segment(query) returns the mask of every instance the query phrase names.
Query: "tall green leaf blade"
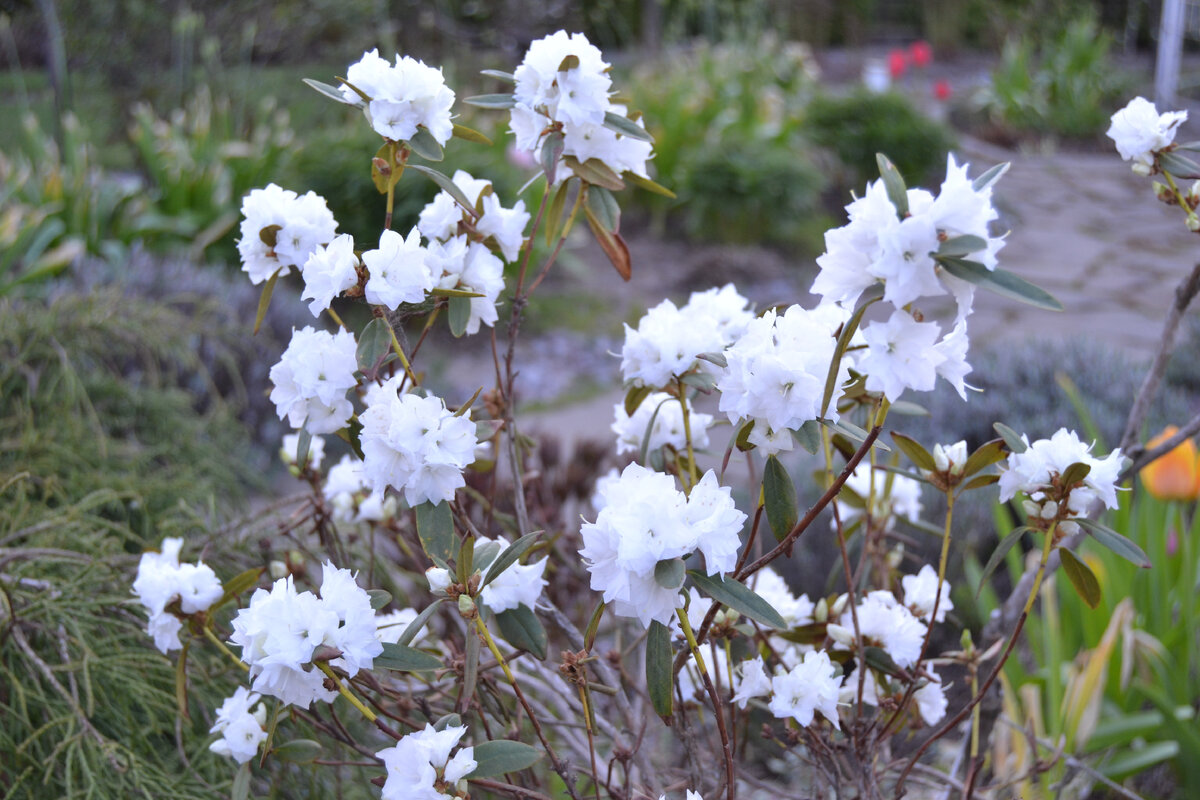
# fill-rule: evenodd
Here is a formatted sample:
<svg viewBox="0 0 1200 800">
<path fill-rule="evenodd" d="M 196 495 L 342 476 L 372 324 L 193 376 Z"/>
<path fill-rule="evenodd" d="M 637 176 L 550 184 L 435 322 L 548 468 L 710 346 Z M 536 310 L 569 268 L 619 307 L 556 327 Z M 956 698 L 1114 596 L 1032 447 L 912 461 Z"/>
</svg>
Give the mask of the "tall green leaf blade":
<svg viewBox="0 0 1200 800">
<path fill-rule="evenodd" d="M 1060 548 L 1060 558 L 1063 569 L 1076 591 L 1089 607 L 1094 609 L 1099 605 L 1101 598 L 1101 590 L 1096 576 L 1088 566 L 1074 555 L 1069 549 Z"/>
<path fill-rule="evenodd" d="M 656 621 L 652 621 L 647 634 L 646 645 L 645 667 L 647 682 L 647 691 L 656 713 L 663 717 L 670 716 L 673 707 L 672 652 L 669 628 Z"/>
<path fill-rule="evenodd" d="M 1152 566 L 1147 554 L 1135 543 L 1121 534 L 1096 521 L 1083 518 L 1076 519 L 1097 542 L 1119 556 L 1141 568 L 1148 568 Z"/>
<path fill-rule="evenodd" d="M 797 523 L 799 517 L 797 496 L 795 486 L 786 469 L 774 454 L 767 459 L 764 469 L 762 486 L 764 505 L 768 521 L 777 541 L 782 541 L 791 531 Z"/>
<path fill-rule="evenodd" d="M 705 594 L 726 606 L 766 626 L 777 629 L 785 629 L 787 624 L 777 611 L 762 597 L 740 582 L 714 576 L 709 576 L 692 569 L 689 574 L 696 586 Z"/>
<path fill-rule="evenodd" d="M 1053 311 L 1063 311 L 1063 306 L 1059 301 L 1046 291 L 1012 273 L 1001 269 L 989 270 L 982 264 L 951 256 L 938 256 L 936 260 L 949 274 L 1000 295 L 1040 308 Z"/>
</svg>

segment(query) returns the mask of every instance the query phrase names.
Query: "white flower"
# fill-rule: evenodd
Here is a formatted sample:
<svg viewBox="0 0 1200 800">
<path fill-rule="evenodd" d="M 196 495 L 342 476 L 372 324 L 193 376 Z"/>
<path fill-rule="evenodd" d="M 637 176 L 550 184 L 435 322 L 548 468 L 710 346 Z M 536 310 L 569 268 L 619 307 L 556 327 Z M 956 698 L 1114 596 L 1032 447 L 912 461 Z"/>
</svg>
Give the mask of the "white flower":
<svg viewBox="0 0 1200 800">
<path fill-rule="evenodd" d="M 938 575 L 931 565 L 926 564 L 916 575 L 905 575 L 901 580 L 905 604 L 918 618 L 928 623 L 930 614 L 932 614 L 935 602 L 937 603 L 937 615 L 934 621 L 939 623 L 944 621 L 947 612 L 954 608 L 950 595 L 951 588 L 948 581 L 943 580 L 941 586 L 940 601 L 938 601 Z"/>
<path fill-rule="evenodd" d="M 732 498 L 730 486 L 719 486 L 715 473 L 709 469 L 692 488 L 688 496 L 684 513 L 685 519 L 695 539 L 695 549 L 703 554 L 707 575 L 724 574 L 735 570 L 740 540 L 739 535 L 747 516 L 737 509 Z"/>
<path fill-rule="evenodd" d="M 687 443 L 683 422 L 682 408 L 677 398 L 662 392 L 657 392 L 646 396 L 632 416 L 626 414 L 623 402 L 614 403 L 614 421 L 610 428 L 617 436 L 617 453 L 640 452 L 645 440 L 648 453 L 668 445 L 678 451 L 685 451 Z M 711 415 L 690 411 L 689 424 L 694 449 L 708 448 L 709 442 L 707 430 L 714 420 Z"/>
<path fill-rule="evenodd" d="M 348 454 L 329 470 L 322 491 L 324 497 L 332 506 L 334 521 L 348 523 L 382 521 L 393 516 L 395 512 L 395 500 L 381 491 L 373 491 L 363 478 L 363 462 Z"/>
<path fill-rule="evenodd" d="M 917 704 L 919 713 L 926 725 L 933 726 L 944 718 L 948 703 L 940 677 L 931 669 L 927 669 L 932 678 L 913 693 L 913 698 Z"/>
<path fill-rule="evenodd" d="M 777 675 L 771 680 L 772 697 L 768 708 L 775 717 L 783 719 L 791 718 L 804 727 L 811 725 L 814 718 L 814 712 L 818 712 L 836 727 L 840 727 L 837 700 L 842 681 L 825 650 L 806 653 L 802 662 L 789 671 Z"/>
<path fill-rule="evenodd" d="M 684 313 L 701 324 L 711 325 L 719 333 L 724 346 L 729 346 L 742 336 L 755 316 L 749 305 L 749 301 L 739 294 L 731 282 L 719 288 L 715 287 L 699 292 L 693 292 L 683 309 Z"/>
<path fill-rule="evenodd" d="M 867 375 L 866 386 L 867 391 L 882 392 L 892 402 L 897 401 L 907 388 L 928 392 L 934 388 L 939 368 L 948 357 L 934 346 L 940 334 L 940 328 L 936 322 L 919 322 L 903 310 L 897 308 L 886 322 L 873 322 L 862 327 L 862 334 L 868 348 L 858 364 L 859 370 Z"/>
<path fill-rule="evenodd" d="M 483 198 L 483 213 L 475 223 L 476 230 L 485 237 L 492 237 L 507 262 L 515 262 L 524 242 L 524 231 L 529 222 L 531 216 L 525 209 L 524 201 L 518 201 L 515 207 L 511 209 L 504 208 L 495 194 L 489 194 Z"/>
<path fill-rule="evenodd" d="M 789 628 L 807 625 L 814 622 L 813 614 L 815 609 L 814 603 L 804 593 L 798 598 L 793 595 L 785 580 L 771 567 L 767 566 L 755 573 L 751 588 L 781 615 Z"/>
<path fill-rule="evenodd" d="M 1116 483 L 1124 458 L 1118 448 L 1102 459 L 1091 456 L 1091 445 L 1085 445 L 1075 432 L 1061 428 L 1049 439 L 1042 439 L 1030 444 L 1023 434 L 1022 439 L 1029 447 L 1022 453 L 1011 453 L 1000 474 L 999 493 L 1001 503 L 1011 499 L 1019 492 L 1029 495 L 1036 502 L 1057 502 L 1057 498 L 1048 498 L 1047 493 L 1054 479 L 1062 474 L 1072 463 L 1083 463 L 1091 468 L 1081 485 L 1070 489 L 1068 504 L 1069 516 L 1083 515 L 1094 501 L 1099 501 L 1109 508 L 1117 508 Z"/>
<path fill-rule="evenodd" d="M 526 564 L 515 563 L 511 565 L 481 590 L 480 597 L 486 606 L 496 614 L 523 605 L 531 610 L 535 608 L 536 602 L 546 584 L 543 576 L 548 560 L 544 557 L 540 560 Z M 502 536 L 494 540 L 483 538 L 476 539 L 475 546 L 477 553 L 480 547 L 494 541 L 501 545 L 497 557 L 510 546 Z"/>
<path fill-rule="evenodd" d="M 324 457 L 324 439 L 320 436 L 311 436 L 304 467 L 314 470 L 319 469 Z M 287 434 L 282 438 L 280 456 L 286 466 L 295 466 L 299 443 L 299 434 Z"/>
<path fill-rule="evenodd" d="M 721 351 L 725 345 L 720 332 L 712 325 L 699 324 L 698 316 L 681 310 L 669 300 L 664 300 L 646 313 L 639 322 L 636 330 L 625 324 L 625 340 L 622 350 L 621 371 L 626 384 L 656 388 L 664 387 L 676 376 L 681 376 L 697 366 L 696 356 L 702 353 Z"/>
<path fill-rule="evenodd" d="M 318 246 L 334 239 L 337 224 L 324 199 L 312 192 L 300 196 L 271 183 L 265 188 L 252 190 L 243 198 L 241 213 L 244 218 L 240 227 L 241 237 L 237 245 L 243 264 L 242 268 L 255 285 L 263 282 L 276 272 L 287 274 L 292 267 L 302 268 Z"/>
<path fill-rule="evenodd" d="M 889 591 L 880 590 L 871 592 L 856 606 L 858 628 L 864 640 L 885 650 L 900 667 L 907 668 L 915 664 L 919 656 L 927 628 L 906 608 L 898 603 Z M 854 623 L 852 614 L 848 609 L 842 615 L 839 621 L 842 627 L 853 631 Z"/>
<path fill-rule="evenodd" d="M 456 96 L 446 85 L 441 71 L 409 57 L 397 57 L 395 65 L 390 65 L 373 50 L 347 69 L 347 81 L 372 99 L 366 106 L 367 117 L 376 132 L 392 141 L 407 141 L 417 133 L 418 127 L 425 127 L 438 143 L 444 145 L 451 136 L 453 127 L 450 110 Z M 348 85 L 340 87 L 346 99 L 357 103 L 361 98 Z"/>
<path fill-rule="evenodd" d="M 269 376 L 273 386 L 270 396 L 281 419 L 286 416 L 292 428 L 305 428 L 312 434 L 333 433 L 345 426 L 353 413 L 353 407 L 346 394 L 359 383 L 353 373 L 357 367 L 356 344 L 353 334 L 342 329 L 333 334 L 307 327 L 298 331 L 294 329 L 291 340 L 280 361 L 271 368 Z"/>
<path fill-rule="evenodd" d="M 161 552 L 147 552 L 142 554 L 132 589 L 149 613 L 147 632 L 154 639 L 156 647 L 163 653 L 183 647 L 178 638 L 183 623 L 167 607 L 178 600 L 181 614 L 189 615 L 206 610 L 223 595 L 223 587 L 211 568 L 203 563 L 179 563 L 179 555 L 183 542 L 181 538 L 168 538 L 163 540 Z"/>
<path fill-rule="evenodd" d="M 402 376 L 396 376 L 383 385 L 383 390 L 359 417 L 363 426 L 360 439 L 364 456 L 363 469 L 364 479 L 376 491 L 383 492 L 388 486 L 402 491 L 410 507 L 425 502 L 439 503 L 453 499 L 455 490 L 466 484 L 461 472 L 474 460 L 477 430 L 468 413 L 458 417 L 447 410 L 443 401 L 435 396 L 419 397 L 414 394 L 397 395 Z"/>
<path fill-rule="evenodd" d="M 771 678 L 766 675 L 762 656 L 742 662 L 732 701 L 740 708 L 745 709 L 751 698 L 770 696 L 772 688 Z"/>
<path fill-rule="evenodd" d="M 1110 127 L 1106 135 L 1113 140 L 1122 159 L 1149 167 L 1153 165 L 1157 153 L 1172 144 L 1180 124 L 1188 119 L 1188 111 L 1167 112 L 1160 115 L 1153 103 L 1140 96 L 1135 98 L 1125 107 L 1112 115 Z"/>
<path fill-rule="evenodd" d="M 259 702 L 260 696 L 243 687 L 238 687 L 233 695 L 225 699 L 216 712 L 216 720 L 209 733 L 222 733 L 221 738 L 213 742 L 209 748 L 212 752 L 233 758 L 239 763 L 245 763 L 256 755 L 260 744 L 266 739 L 267 733 L 264 727 L 266 712 Z"/>
<path fill-rule="evenodd" d="M 609 103 L 607 94 L 612 82 L 608 76 L 609 64 L 604 62 L 601 52 L 580 33 L 568 35 L 562 30 L 531 43 L 522 62 L 514 72 L 515 83 L 514 98 L 519 105 L 545 114 L 554 120 L 576 124 L 602 124 Z"/>
<path fill-rule="evenodd" d="M 936 444 L 932 452 L 936 472 L 949 472 L 954 475 L 961 475 L 969 457 L 966 440 L 961 440 L 951 445 Z"/>
<path fill-rule="evenodd" d="M 421 236 L 419 230 L 413 227 L 406 238 L 391 230 L 385 230 L 380 237 L 379 249 L 364 252 L 362 258 L 370 276 L 365 285 L 365 296 L 368 302 L 394 310 L 402 303 L 418 303 L 423 301 L 427 292 L 434 288 L 434 281 L 430 268 L 426 263 L 426 250 L 421 244 Z"/>
<path fill-rule="evenodd" d="M 593 159 L 603 162 L 619 175 L 627 171 L 647 178 L 646 162 L 652 157 L 653 144 L 647 141 L 619 133 L 601 123 L 584 123 L 580 124 L 564 123 L 563 128 L 564 137 L 563 155 L 575 157 L 581 164 Z M 605 111 L 621 116 L 626 116 L 626 107 L 612 103 Z M 640 119 L 633 123 L 644 129 L 644 121 Z"/>
<path fill-rule="evenodd" d="M 473 747 L 460 748 L 452 758 L 451 752 L 466 732 L 466 726 L 448 727 L 438 732 L 428 724 L 423 730 L 413 732 L 400 739 L 395 746 L 376 753 L 383 760 L 386 771 L 386 781 L 382 789 L 382 800 L 441 800 L 452 797 L 456 793 L 455 784 L 475 770 L 477 764 L 473 757 Z M 450 794 L 435 788 L 435 784 L 442 784 Z"/>
<path fill-rule="evenodd" d="M 921 501 L 921 483 L 913 478 L 872 468 L 870 464 L 865 462 L 859 464 L 844 485 L 864 501 L 870 503 L 871 516 L 875 524 L 882 526 L 884 530 L 893 530 L 896 518 L 902 518 L 914 523 L 919 521 L 923 507 Z M 864 510 L 848 503 L 836 501 L 842 524 L 847 525 L 864 514 Z"/>
<path fill-rule="evenodd" d="M 354 252 L 354 240 L 350 234 L 341 234 L 326 246 L 320 246 L 312 252 L 303 266 L 302 273 L 305 283 L 302 299 L 311 300 L 309 308 L 314 317 L 329 308 L 332 300 L 342 292 L 357 285 L 358 281 L 357 267 L 360 262 Z"/>
<path fill-rule="evenodd" d="M 431 591 L 435 594 L 442 595 L 446 594 L 446 591 L 453 581 L 453 577 L 447 569 L 435 566 L 426 569 L 425 576 Z"/>
</svg>

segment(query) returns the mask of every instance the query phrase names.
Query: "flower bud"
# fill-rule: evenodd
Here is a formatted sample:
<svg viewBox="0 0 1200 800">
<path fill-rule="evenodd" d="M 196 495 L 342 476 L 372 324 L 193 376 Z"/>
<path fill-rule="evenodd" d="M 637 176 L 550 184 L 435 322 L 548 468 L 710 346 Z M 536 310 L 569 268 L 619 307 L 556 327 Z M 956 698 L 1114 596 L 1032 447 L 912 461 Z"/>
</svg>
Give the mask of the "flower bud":
<svg viewBox="0 0 1200 800">
<path fill-rule="evenodd" d="M 1040 511 L 1040 516 L 1042 519 L 1049 520 L 1054 518 L 1058 512 L 1058 503 L 1054 501 L 1047 501 L 1042 507 Z"/>
<path fill-rule="evenodd" d="M 1153 186 L 1156 199 L 1167 204 L 1174 204 L 1176 201 L 1174 194 L 1168 186 L 1158 182 L 1154 182 Z"/>
<path fill-rule="evenodd" d="M 1079 533 L 1080 527 L 1075 521 L 1068 521 L 1059 522 L 1058 529 L 1062 534 L 1070 536 Z"/>
<path fill-rule="evenodd" d="M 818 623 L 823 623 L 827 621 L 829 610 L 827 600 L 823 597 L 821 597 L 816 605 L 814 612 L 814 620 Z"/>
<path fill-rule="evenodd" d="M 1139 162 L 1135 162 L 1131 168 L 1134 173 L 1140 176 L 1149 176 L 1152 172 L 1152 166 Z"/>
<path fill-rule="evenodd" d="M 457 603 L 460 614 L 465 618 L 472 619 L 478 613 L 477 608 L 472 598 L 465 594 L 460 594 L 457 599 Z"/>
<path fill-rule="evenodd" d="M 886 562 L 889 568 L 896 569 L 901 565 L 903 559 L 904 551 L 903 546 L 899 546 L 889 551 L 886 558 Z"/>
<path fill-rule="evenodd" d="M 826 634 L 839 644 L 848 647 L 853 646 L 854 642 L 854 636 L 853 631 L 840 625 L 830 624 L 826 628 Z"/>
<path fill-rule="evenodd" d="M 1194 214 L 1190 214 L 1187 218 L 1187 226 L 1190 231 L 1195 232 L 1200 231 L 1200 217 Z"/>
<path fill-rule="evenodd" d="M 449 571 L 443 568 L 435 567 L 428 568 L 425 574 L 431 590 L 434 594 L 445 594 L 452 581 Z"/>
<path fill-rule="evenodd" d="M 1041 513 L 1041 507 L 1035 502 L 1029 499 L 1027 499 L 1022 502 L 1022 507 L 1028 517 L 1039 517 Z"/>
<path fill-rule="evenodd" d="M 270 575 L 273 580 L 278 580 L 284 578 L 291 573 L 288 566 L 285 562 L 277 560 L 273 560 L 269 563 L 268 570 Z"/>
<path fill-rule="evenodd" d="M 829 610 L 830 617 L 835 618 L 840 617 L 844 612 L 848 603 L 848 595 L 844 594 L 836 598 Z"/>
</svg>

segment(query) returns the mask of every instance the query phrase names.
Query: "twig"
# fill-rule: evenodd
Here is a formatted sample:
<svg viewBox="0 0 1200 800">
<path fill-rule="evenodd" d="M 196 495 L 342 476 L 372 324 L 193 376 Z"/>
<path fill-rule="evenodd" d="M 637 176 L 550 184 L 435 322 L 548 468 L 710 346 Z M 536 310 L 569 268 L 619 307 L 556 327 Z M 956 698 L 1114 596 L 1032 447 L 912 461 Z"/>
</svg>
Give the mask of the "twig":
<svg viewBox="0 0 1200 800">
<path fill-rule="evenodd" d="M 1200 414 L 1197 414 L 1174 434 L 1152 449 L 1141 451 L 1119 476 L 1118 483 L 1122 482 L 1136 474 L 1152 462 L 1172 451 L 1179 445 L 1200 431 Z"/>
</svg>

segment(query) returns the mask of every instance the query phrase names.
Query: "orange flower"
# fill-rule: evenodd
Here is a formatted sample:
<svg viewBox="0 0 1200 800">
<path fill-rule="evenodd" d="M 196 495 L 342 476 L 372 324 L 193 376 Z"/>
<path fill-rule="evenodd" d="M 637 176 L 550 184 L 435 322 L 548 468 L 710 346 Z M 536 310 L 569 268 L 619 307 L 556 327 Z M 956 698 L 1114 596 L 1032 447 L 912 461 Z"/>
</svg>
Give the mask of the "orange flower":
<svg viewBox="0 0 1200 800">
<path fill-rule="evenodd" d="M 1143 485 L 1150 494 L 1159 500 L 1195 501 L 1200 495 L 1200 460 L 1194 440 L 1188 439 L 1171 451 L 1142 469 L 1140 474 Z M 1174 426 L 1169 426 L 1146 445 L 1147 451 L 1154 448 L 1175 434 L 1178 429 Z"/>
</svg>

